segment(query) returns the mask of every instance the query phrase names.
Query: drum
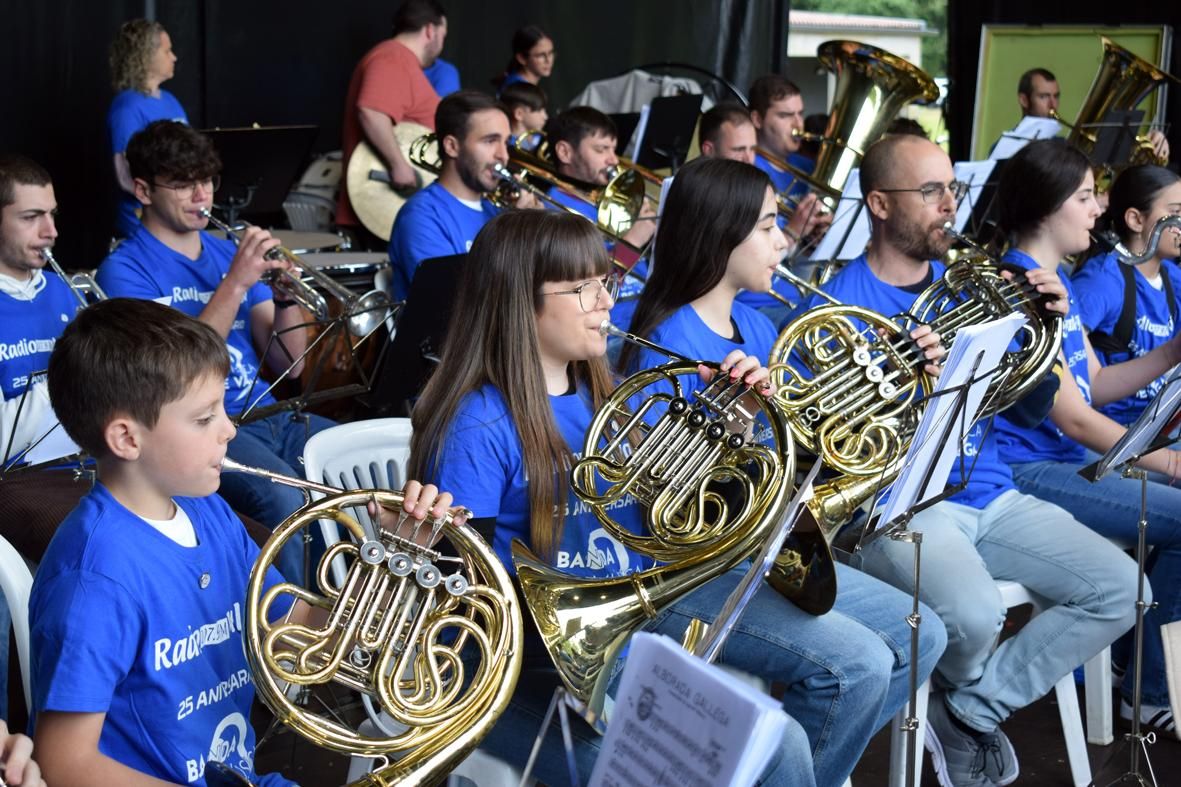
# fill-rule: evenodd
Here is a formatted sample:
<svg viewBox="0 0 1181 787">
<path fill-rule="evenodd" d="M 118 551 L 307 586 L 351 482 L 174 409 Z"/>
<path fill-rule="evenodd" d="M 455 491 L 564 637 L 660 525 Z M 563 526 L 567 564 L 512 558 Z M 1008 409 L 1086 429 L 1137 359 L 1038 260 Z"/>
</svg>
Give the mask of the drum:
<svg viewBox="0 0 1181 787">
<path fill-rule="evenodd" d="M 388 254 L 379 252 L 343 252 L 313 252 L 300 255 L 301 260 L 355 292 L 360 293 L 373 289 L 374 276 L 380 270 L 389 266 Z"/>
</svg>

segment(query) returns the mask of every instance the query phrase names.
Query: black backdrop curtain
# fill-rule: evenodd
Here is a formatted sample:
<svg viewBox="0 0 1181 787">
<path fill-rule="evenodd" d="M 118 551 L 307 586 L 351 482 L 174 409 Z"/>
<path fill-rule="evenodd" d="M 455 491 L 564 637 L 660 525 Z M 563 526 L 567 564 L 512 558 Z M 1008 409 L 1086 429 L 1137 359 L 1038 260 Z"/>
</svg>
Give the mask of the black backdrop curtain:
<svg viewBox="0 0 1181 787">
<path fill-rule="evenodd" d="M 389 35 L 396 0 L 350 0 L 333 3 L 320 0 L 154 0 L 155 14 L 169 32 L 179 59 L 175 78 L 165 85 L 180 101 L 197 127 L 308 123 L 320 126 L 317 152 L 338 148 L 344 96 L 353 66 L 367 49 Z M 3 79 L 0 83 L 0 150 L 25 153 L 50 168 L 61 210 L 58 258 L 69 268 L 94 267 L 104 256 L 113 214 L 114 185 L 104 119 L 112 92 L 108 83 L 107 46 L 117 28 L 124 20 L 145 16 L 145 0 L 109 0 L 99 3 L 70 0 L 0 0 L 0 18 L 7 33 L 0 54 Z M 451 24 L 443 57 L 457 65 L 465 86 L 491 90 L 490 81 L 507 64 L 511 32 L 524 24 L 537 23 L 553 36 L 558 53 L 554 75 L 546 85 L 552 110 L 562 106 L 590 80 L 612 76 L 642 62 L 683 61 L 715 71 L 744 89 L 757 74 L 782 68 L 789 0 L 601 0 L 591 3 L 557 3 L 540 0 L 495 1 L 443 0 Z"/>
<path fill-rule="evenodd" d="M 968 158 L 980 46 L 981 27 L 985 24 L 1045 25 L 1058 24 L 1106 26 L 1173 24 L 1175 36 L 1181 21 L 1176 4 L 1161 2 L 1117 2 L 1091 0 L 1046 0 L 1034 3 L 1023 0 L 978 0 L 974 2 L 948 2 L 949 47 L 948 72 L 950 87 L 947 112 L 952 144 L 952 158 L 957 161 Z M 1170 127 L 1168 136 L 1175 164 L 1181 150 L 1181 89 L 1173 85 L 1168 96 L 1166 121 Z M 1181 46 L 1174 40 L 1171 62 L 1164 67 L 1172 74 L 1181 76 Z M 1093 74 L 1058 75 L 1060 79 L 1081 79 L 1089 88 Z M 1012 85 L 1013 101 L 1016 106 L 1016 85 Z"/>
</svg>

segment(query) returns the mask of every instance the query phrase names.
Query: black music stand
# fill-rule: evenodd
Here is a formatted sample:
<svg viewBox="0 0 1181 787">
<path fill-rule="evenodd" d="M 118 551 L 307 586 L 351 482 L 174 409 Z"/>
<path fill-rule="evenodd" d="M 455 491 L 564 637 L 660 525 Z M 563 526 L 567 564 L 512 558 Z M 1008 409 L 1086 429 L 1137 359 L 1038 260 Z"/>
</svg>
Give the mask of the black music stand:
<svg viewBox="0 0 1181 787">
<path fill-rule="evenodd" d="M 616 154 L 620 156 L 624 155 L 639 124 L 641 117 L 641 112 L 627 112 L 623 113 L 612 113 L 608 115 L 615 125 L 617 133 L 616 144 Z"/>
<path fill-rule="evenodd" d="M 1095 144 L 1090 157 L 1093 165 L 1120 164 L 1128 161 L 1136 140 L 1136 135 L 1145 114 L 1143 110 L 1111 110 L 1104 117 L 1103 122 L 1096 124 L 1098 131 Z"/>
<path fill-rule="evenodd" d="M 647 120 L 638 145 L 635 161 L 641 166 L 651 169 L 670 168 L 674 174 L 679 166 L 685 161 L 701 110 L 702 94 L 687 94 L 686 95 L 658 97 L 651 102 Z"/>
<path fill-rule="evenodd" d="M 460 254 L 424 260 L 419 266 L 412 280 L 406 303 L 399 320 L 394 338 L 381 366 L 375 373 L 375 383 L 366 405 L 376 417 L 389 417 L 405 415 L 437 364 L 450 323 L 460 277 L 468 255 Z"/>
<path fill-rule="evenodd" d="M 231 226 L 243 214 L 268 216 L 281 213 L 283 203 L 306 163 L 319 131 L 318 125 L 210 129 L 202 131 L 212 142 L 223 164 L 220 187 L 214 196 L 216 205 L 224 211 Z"/>
</svg>

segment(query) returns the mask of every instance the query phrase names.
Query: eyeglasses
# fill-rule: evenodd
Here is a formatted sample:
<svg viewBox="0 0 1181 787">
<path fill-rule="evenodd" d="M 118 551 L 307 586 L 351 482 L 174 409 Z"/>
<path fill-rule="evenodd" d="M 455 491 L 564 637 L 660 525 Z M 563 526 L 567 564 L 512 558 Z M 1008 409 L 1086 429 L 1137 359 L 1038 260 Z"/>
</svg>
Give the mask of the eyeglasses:
<svg viewBox="0 0 1181 787">
<path fill-rule="evenodd" d="M 152 184 L 157 188 L 162 188 L 174 191 L 178 199 L 183 200 L 191 199 L 195 192 L 197 186 L 201 186 L 208 193 L 212 194 L 216 192 L 220 185 L 220 176 L 214 176 L 210 178 L 174 185 L 170 185 L 158 183 Z"/>
<path fill-rule="evenodd" d="M 536 53 L 530 53 L 529 57 L 541 60 L 552 60 L 555 55 L 555 50 L 550 50 Z"/>
<path fill-rule="evenodd" d="M 597 307 L 601 294 L 605 292 L 610 300 L 614 301 L 618 295 L 620 284 L 619 277 L 613 274 L 608 274 L 600 278 L 591 280 L 581 284 L 577 287 L 569 290 L 557 291 L 542 293 L 543 296 L 553 295 L 574 294 L 578 296 L 580 306 L 583 312 L 591 312 Z"/>
<path fill-rule="evenodd" d="M 886 193 L 901 193 L 916 192 L 920 194 L 925 204 L 934 204 L 942 200 L 945 190 L 950 192 L 954 200 L 958 202 L 968 190 L 969 184 L 962 181 L 953 180 L 949 183 L 928 183 L 916 188 L 875 189 L 875 191 Z"/>
</svg>

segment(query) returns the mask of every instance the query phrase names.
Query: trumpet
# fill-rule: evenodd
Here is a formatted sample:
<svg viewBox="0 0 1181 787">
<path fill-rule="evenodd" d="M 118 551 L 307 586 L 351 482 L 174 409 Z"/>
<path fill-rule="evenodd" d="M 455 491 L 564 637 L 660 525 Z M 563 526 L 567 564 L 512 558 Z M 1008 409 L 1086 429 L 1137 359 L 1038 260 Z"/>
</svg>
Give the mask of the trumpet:
<svg viewBox="0 0 1181 787">
<path fill-rule="evenodd" d="M 355 294 L 284 247 L 276 246 L 263 255 L 269 260 L 283 260 L 289 262 L 297 272 L 284 269 L 272 269 L 262 277 L 274 290 L 307 310 L 320 322 L 331 318 L 327 300 L 316 288 L 320 288 L 343 306 L 348 332 L 354 336 L 361 337 L 369 335 L 387 318 L 391 305 L 389 295 L 375 288 L 361 295 Z M 209 209 L 203 208 L 199 213 L 236 243 L 240 241 L 240 231 L 216 218 Z"/>
<path fill-rule="evenodd" d="M 51 268 L 68 286 L 83 308 L 91 304 L 87 296 L 92 296 L 94 300 L 105 300 L 107 296 L 90 273 L 79 272 L 71 275 L 66 274 L 55 258 L 50 248 L 46 247 L 40 250 L 40 255 Z"/>
</svg>

